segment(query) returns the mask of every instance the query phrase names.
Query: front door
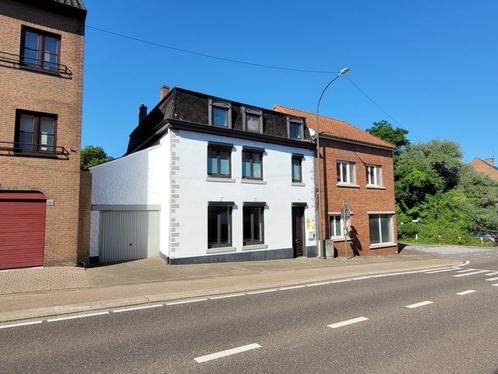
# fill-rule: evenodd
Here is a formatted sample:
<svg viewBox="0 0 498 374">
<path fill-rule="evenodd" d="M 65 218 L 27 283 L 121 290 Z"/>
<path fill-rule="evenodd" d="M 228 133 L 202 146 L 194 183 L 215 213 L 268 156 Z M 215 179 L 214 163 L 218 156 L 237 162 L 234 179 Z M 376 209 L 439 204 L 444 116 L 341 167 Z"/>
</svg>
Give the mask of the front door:
<svg viewBox="0 0 498 374">
<path fill-rule="evenodd" d="M 304 207 L 292 207 L 292 233 L 294 257 L 304 256 L 305 231 L 304 224 Z"/>
</svg>

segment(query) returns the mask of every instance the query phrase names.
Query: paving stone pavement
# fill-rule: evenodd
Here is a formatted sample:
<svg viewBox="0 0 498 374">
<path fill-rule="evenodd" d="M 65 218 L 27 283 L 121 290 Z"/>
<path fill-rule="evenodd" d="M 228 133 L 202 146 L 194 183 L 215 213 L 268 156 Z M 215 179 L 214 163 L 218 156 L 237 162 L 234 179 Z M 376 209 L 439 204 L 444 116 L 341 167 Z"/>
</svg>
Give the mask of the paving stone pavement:
<svg viewBox="0 0 498 374">
<path fill-rule="evenodd" d="M 0 272 L 0 295 L 19 293 L 48 291 L 55 290 L 68 289 L 85 288 L 89 286 L 87 276 L 84 269 L 80 268 L 66 267 L 49 267 L 51 268 L 30 269 L 3 271 Z"/>
</svg>

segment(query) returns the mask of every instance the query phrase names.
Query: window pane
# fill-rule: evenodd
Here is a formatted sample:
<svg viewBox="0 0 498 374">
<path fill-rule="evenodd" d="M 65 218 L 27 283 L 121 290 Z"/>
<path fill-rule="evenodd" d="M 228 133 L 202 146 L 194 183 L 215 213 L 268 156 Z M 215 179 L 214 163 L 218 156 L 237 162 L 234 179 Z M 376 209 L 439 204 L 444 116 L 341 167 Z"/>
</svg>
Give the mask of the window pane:
<svg viewBox="0 0 498 374">
<path fill-rule="evenodd" d="M 351 163 L 347 164 L 347 165 L 349 169 L 347 184 L 348 183 L 352 184 L 355 183 L 355 165 Z"/>
<path fill-rule="evenodd" d="M 208 243 L 209 245 L 218 243 L 217 242 L 217 218 L 218 216 L 217 211 L 218 207 L 208 207 Z"/>
<path fill-rule="evenodd" d="M 58 39 L 49 36 L 45 36 L 44 43 L 44 52 L 48 52 L 48 53 L 57 55 L 58 53 Z"/>
<path fill-rule="evenodd" d="M 28 65 L 36 65 L 38 61 L 38 51 L 35 50 L 25 49 L 23 55 L 23 62 Z"/>
<path fill-rule="evenodd" d="M 31 133 L 20 133 L 19 136 L 19 142 L 18 147 L 21 149 L 25 149 L 32 150 L 33 148 L 33 134 Z"/>
<path fill-rule="evenodd" d="M 348 183 L 348 164 L 346 163 L 342 163 L 341 162 L 342 176 L 341 182 L 346 183 Z"/>
<path fill-rule="evenodd" d="M 218 174 L 217 159 L 217 152 L 215 151 L 210 150 L 208 153 L 208 175 Z"/>
<path fill-rule="evenodd" d="M 338 162 L 336 165 L 337 175 L 337 181 L 338 183 L 342 182 L 341 173 L 341 163 Z"/>
<path fill-rule="evenodd" d="M 301 123 L 291 122 L 290 123 L 289 127 L 290 129 L 290 138 L 293 139 L 300 139 L 302 138 L 301 133 L 301 129 L 302 125 Z"/>
<path fill-rule="evenodd" d="M 33 131 L 33 127 L 34 117 L 30 115 L 28 115 L 22 114 L 20 117 L 20 131 L 24 132 L 28 132 L 32 133 Z"/>
<path fill-rule="evenodd" d="M 301 181 L 301 161 L 298 159 L 293 159 L 292 162 L 292 177 L 293 181 Z"/>
<path fill-rule="evenodd" d="M 250 165 L 251 158 L 251 154 L 248 152 L 243 152 L 242 159 L 242 170 L 243 178 L 250 178 L 251 176 L 251 163 Z"/>
<path fill-rule="evenodd" d="M 251 208 L 249 207 L 244 207 L 243 210 L 243 241 L 247 241 L 251 240 Z"/>
<path fill-rule="evenodd" d="M 377 215 L 371 215 L 369 216 L 370 236 L 370 240 L 371 244 L 376 244 L 380 243 L 379 221 L 379 216 Z"/>
<path fill-rule="evenodd" d="M 248 131 L 256 132 L 260 132 L 260 115 L 246 113 L 246 127 Z"/>
<path fill-rule="evenodd" d="M 55 136 L 54 135 L 55 131 L 54 120 L 51 118 L 41 117 L 40 121 L 39 148 L 42 151 L 54 151 L 54 140 Z"/>
<path fill-rule="evenodd" d="M 383 243 L 387 243 L 392 242 L 391 227 L 391 216 L 389 215 L 381 215 L 380 220 L 381 226 L 382 238 L 381 238 Z"/>
<path fill-rule="evenodd" d="M 220 230 L 221 228 L 220 244 L 227 244 L 229 243 L 230 233 L 229 209 L 228 207 L 221 207 L 220 210 L 220 219 L 221 223 Z"/>
<path fill-rule="evenodd" d="M 219 153 L 220 161 L 220 174 L 225 176 L 229 176 L 230 174 L 230 163 L 229 156 L 228 152 L 221 152 Z"/>
<path fill-rule="evenodd" d="M 222 108 L 213 106 L 212 109 L 212 124 L 216 126 L 228 127 L 228 113 L 230 111 L 226 108 Z"/>
<path fill-rule="evenodd" d="M 262 178 L 261 159 L 261 154 L 257 153 L 253 153 L 253 178 L 257 178 L 260 179 Z"/>
<path fill-rule="evenodd" d="M 38 34 L 30 31 L 26 31 L 25 34 L 24 44 L 25 48 L 28 48 L 34 50 L 38 50 L 38 46 L 39 36 Z"/>
<path fill-rule="evenodd" d="M 381 184 L 382 186 L 381 173 L 381 169 L 380 167 L 376 167 L 375 169 L 376 177 L 376 184 L 380 186 Z"/>
<path fill-rule="evenodd" d="M 342 236 L 343 234 L 341 227 L 341 221 L 340 216 L 336 216 L 335 219 L 335 230 L 336 236 Z"/>
<path fill-rule="evenodd" d="M 54 120 L 51 118 L 42 117 L 40 121 L 40 132 L 45 134 L 54 135 Z"/>
<path fill-rule="evenodd" d="M 253 217 L 254 221 L 253 225 L 254 231 L 254 235 L 253 240 L 261 242 L 262 241 L 261 230 L 261 219 L 260 215 L 261 215 L 262 208 L 258 207 L 254 207 L 256 208 L 253 208 Z"/>
</svg>

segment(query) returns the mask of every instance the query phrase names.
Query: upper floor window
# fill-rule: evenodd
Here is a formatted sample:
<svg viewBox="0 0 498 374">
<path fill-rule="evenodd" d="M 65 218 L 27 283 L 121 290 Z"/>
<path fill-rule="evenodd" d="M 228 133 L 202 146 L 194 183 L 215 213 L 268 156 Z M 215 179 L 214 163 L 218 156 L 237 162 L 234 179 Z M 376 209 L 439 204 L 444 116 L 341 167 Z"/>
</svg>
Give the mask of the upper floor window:
<svg viewBox="0 0 498 374">
<path fill-rule="evenodd" d="M 302 120 L 298 119 L 289 119 L 288 122 L 288 128 L 289 138 L 291 139 L 295 139 L 300 140 L 304 139 L 304 125 Z"/>
<path fill-rule="evenodd" d="M 355 175 L 355 164 L 351 162 L 339 161 L 337 163 L 337 183 L 340 184 L 345 184 L 354 185 L 356 180 Z"/>
<path fill-rule="evenodd" d="M 246 131 L 258 133 L 263 133 L 263 118 L 262 111 L 260 110 L 249 108 L 243 108 L 243 115 L 244 127 Z"/>
<path fill-rule="evenodd" d="M 382 168 L 379 166 L 367 166 L 367 185 L 370 186 L 381 187 L 382 185 Z"/>
<path fill-rule="evenodd" d="M 207 169 L 208 175 L 212 177 L 227 178 L 231 177 L 231 145 L 218 145 L 210 144 L 208 147 L 208 165 Z"/>
<path fill-rule="evenodd" d="M 217 102 L 209 99 L 209 124 L 215 126 L 229 128 L 231 128 L 231 104 L 223 102 Z"/>
<path fill-rule="evenodd" d="M 57 116 L 52 114 L 46 114 L 23 111 L 17 111 L 16 118 L 15 149 L 20 152 L 44 152 L 53 153 L 56 149 L 56 128 Z"/>
<path fill-rule="evenodd" d="M 295 183 L 301 183 L 303 179 L 302 178 L 302 163 L 303 157 L 300 155 L 293 155 L 292 158 L 292 182 Z"/>
<path fill-rule="evenodd" d="M 262 160 L 263 152 L 256 150 L 244 149 L 242 153 L 242 175 L 243 179 L 256 179 L 260 180 L 263 178 L 262 171 Z"/>
<path fill-rule="evenodd" d="M 56 71 L 59 69 L 60 59 L 60 37 L 61 36 L 30 28 L 22 28 L 21 53 L 21 63 L 26 66 Z"/>
</svg>

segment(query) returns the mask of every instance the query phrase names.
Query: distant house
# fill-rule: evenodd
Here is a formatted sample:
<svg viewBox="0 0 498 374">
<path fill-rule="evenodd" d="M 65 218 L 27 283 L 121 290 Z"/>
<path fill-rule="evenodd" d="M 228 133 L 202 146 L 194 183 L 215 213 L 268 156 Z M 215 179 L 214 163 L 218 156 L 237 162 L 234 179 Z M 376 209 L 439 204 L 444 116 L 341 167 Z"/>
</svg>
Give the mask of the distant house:
<svg viewBox="0 0 498 374">
<path fill-rule="evenodd" d="M 348 204 L 351 214 L 349 235 L 346 239 L 347 243 L 348 255 L 363 255 L 394 254 L 398 252 L 395 206 L 393 167 L 393 156 L 394 146 L 346 122 L 320 115 L 321 174 L 322 188 L 322 209 L 321 213 L 323 236 L 333 243 L 336 254 L 345 255 L 344 221 L 341 216 L 341 212 L 344 200 Z M 279 105 L 275 105 L 273 109 L 286 114 L 305 118 L 309 127 L 316 130 L 316 114 Z"/>
<path fill-rule="evenodd" d="M 4 269 L 60 265 L 75 265 L 78 261 L 88 257 L 88 231 L 84 223 L 88 223 L 90 206 L 88 199 L 86 220 L 80 216 L 80 187 L 90 188 L 88 179 L 80 176 L 80 155 L 81 133 L 84 35 L 87 11 L 80 0 L 1 0 L 0 5 L 0 270 Z"/>
<path fill-rule="evenodd" d="M 121 158 L 90 169 L 93 179 L 92 204 L 91 255 L 103 262 L 127 260 L 159 255 L 172 264 L 287 258 L 299 256 L 316 257 L 315 220 L 314 145 L 304 116 L 283 113 L 179 88 L 162 87 L 160 103 L 149 113 L 143 105 L 139 112 L 139 124 L 130 135 L 127 153 Z"/>
<path fill-rule="evenodd" d="M 471 163 L 470 165 L 478 172 L 486 175 L 492 178 L 493 179 L 498 181 L 498 169 L 494 164 L 494 158 L 490 158 L 483 160 L 479 158 L 475 158 Z"/>
</svg>

